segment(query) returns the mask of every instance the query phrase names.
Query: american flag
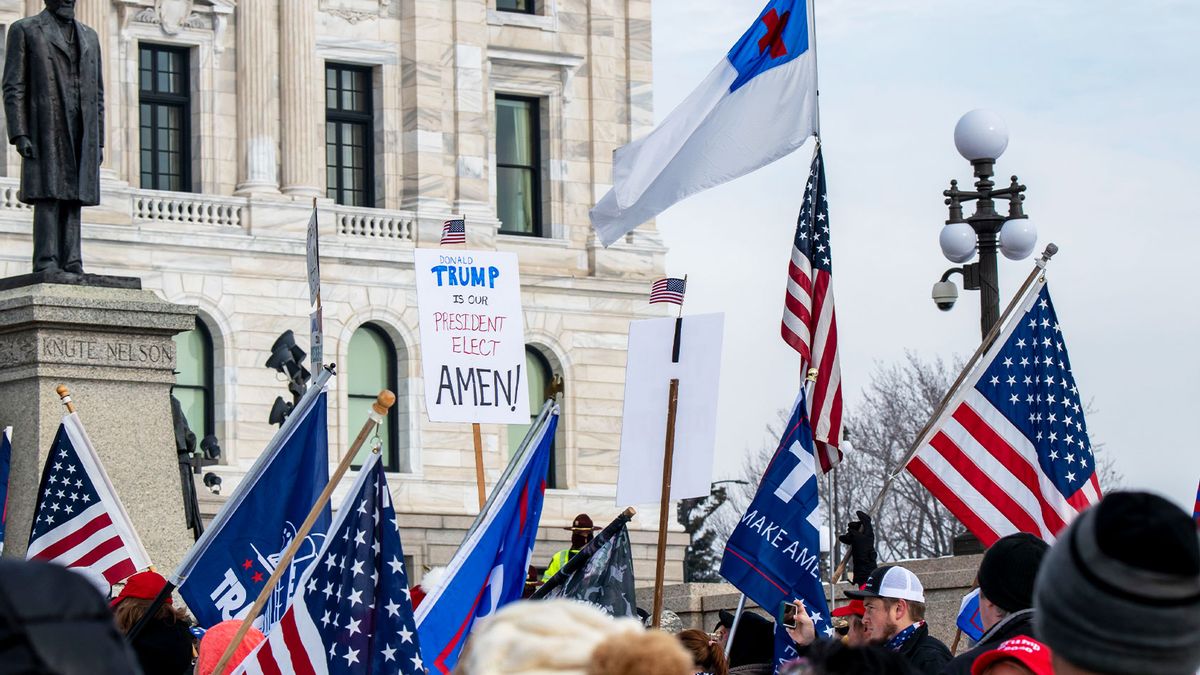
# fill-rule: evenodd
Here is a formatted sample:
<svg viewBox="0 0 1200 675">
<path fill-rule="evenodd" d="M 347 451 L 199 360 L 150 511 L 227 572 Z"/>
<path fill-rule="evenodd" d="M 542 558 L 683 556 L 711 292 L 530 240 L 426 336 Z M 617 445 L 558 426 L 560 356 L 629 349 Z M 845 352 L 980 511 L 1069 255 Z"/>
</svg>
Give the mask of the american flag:
<svg viewBox="0 0 1200 675">
<path fill-rule="evenodd" d="M 908 470 L 987 546 L 1006 534 L 1028 532 L 1049 541 L 1081 511 L 1100 500 L 1101 494 L 1080 398 L 1059 323 L 1044 280 L 1035 282 L 1024 299 L 1020 312 L 1009 323 L 924 437 Z"/>
<path fill-rule="evenodd" d="M 443 222 L 443 226 L 440 245 L 455 244 L 466 244 L 465 231 L 465 217 L 460 218 L 447 220 Z"/>
<path fill-rule="evenodd" d="M 843 458 L 840 450 L 842 431 L 842 398 L 840 364 L 837 346 L 837 328 L 831 284 L 832 276 L 828 201 L 821 149 L 819 143 L 814 154 L 799 216 L 788 269 L 788 279 L 781 333 L 783 339 L 801 355 L 802 365 L 818 370 L 808 403 L 817 457 L 823 472 L 827 472 Z"/>
<path fill-rule="evenodd" d="M 656 280 L 652 285 L 649 303 L 653 304 L 665 302 L 678 305 L 682 305 L 686 288 L 686 281 L 683 279 L 669 277 Z"/>
<path fill-rule="evenodd" d="M 290 606 L 268 638 L 243 660 L 235 674 L 267 675 L 287 672 L 302 675 L 358 673 L 425 673 L 414 619 L 399 530 L 379 455 L 372 453 L 337 515 L 320 553 L 303 578 Z"/>
<path fill-rule="evenodd" d="M 112 585 L 151 565 L 150 561 L 77 415 L 71 412 L 63 418 L 42 473 L 26 558 L 53 562 L 69 567 L 88 568 L 100 573 Z"/>
</svg>

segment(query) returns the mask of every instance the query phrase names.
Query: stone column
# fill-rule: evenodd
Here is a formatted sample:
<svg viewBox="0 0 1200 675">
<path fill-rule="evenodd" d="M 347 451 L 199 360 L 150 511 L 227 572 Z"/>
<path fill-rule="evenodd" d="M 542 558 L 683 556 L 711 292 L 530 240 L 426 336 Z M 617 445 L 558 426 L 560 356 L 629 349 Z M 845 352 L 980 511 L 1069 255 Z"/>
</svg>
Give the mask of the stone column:
<svg viewBox="0 0 1200 675">
<path fill-rule="evenodd" d="M 237 106 L 238 110 L 237 124 L 239 164 L 239 177 L 236 194 L 278 193 L 279 185 L 277 168 L 279 131 L 278 122 L 279 101 L 278 92 L 278 37 L 277 24 L 273 21 L 276 3 L 266 0 L 238 3 L 236 11 Z"/>
<path fill-rule="evenodd" d="M 185 524 L 180 478 L 169 400 L 169 390 L 174 382 L 175 346 L 171 336 L 194 327 L 196 308 L 164 302 L 151 291 L 127 287 L 139 280 L 118 278 L 126 287 L 120 288 L 43 283 L 0 290 L 0 426 L 13 425 L 13 450 L 9 490 L 5 556 L 24 556 L 41 472 L 64 410 L 54 389 L 60 384 L 69 387 L 78 413 L 116 490 L 151 558 L 161 572 L 173 571 L 193 540 Z"/>
<path fill-rule="evenodd" d="M 121 137 L 122 133 L 120 102 L 120 83 L 118 77 L 118 71 L 114 66 L 118 61 L 116 50 L 112 48 L 111 32 L 109 22 L 113 9 L 111 0 L 83 0 L 76 5 L 76 19 L 96 31 L 101 51 L 101 71 L 105 88 L 104 105 L 105 109 L 104 150 L 104 160 L 101 167 L 103 177 L 115 179 L 119 170 L 117 165 L 122 155 Z"/>
<path fill-rule="evenodd" d="M 282 171 L 282 184 L 284 193 L 305 196 L 316 196 L 320 195 L 319 180 L 324 165 L 320 132 L 325 127 L 320 121 L 318 110 L 324 94 L 323 75 L 318 69 L 318 61 L 315 55 L 316 38 L 315 21 L 316 13 L 310 5 L 310 0 L 282 0 L 280 6 L 280 71 Z"/>
</svg>

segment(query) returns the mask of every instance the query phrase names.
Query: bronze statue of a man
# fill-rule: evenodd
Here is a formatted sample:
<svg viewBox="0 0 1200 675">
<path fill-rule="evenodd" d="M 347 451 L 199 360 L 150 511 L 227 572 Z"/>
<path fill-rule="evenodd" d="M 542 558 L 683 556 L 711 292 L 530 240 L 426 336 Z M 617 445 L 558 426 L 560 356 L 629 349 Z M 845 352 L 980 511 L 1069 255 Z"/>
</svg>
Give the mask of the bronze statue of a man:
<svg viewBox="0 0 1200 675">
<path fill-rule="evenodd" d="M 100 46 L 96 31 L 74 20 L 75 0 L 45 0 L 46 9 L 37 15 L 14 22 L 9 29 L 2 85 L 9 139 L 23 159 L 19 199 L 34 206 L 33 231 L 33 271 L 83 273 L 80 245 L 81 207 L 100 203 L 99 171 L 104 143 L 104 102 Z"/>
</svg>

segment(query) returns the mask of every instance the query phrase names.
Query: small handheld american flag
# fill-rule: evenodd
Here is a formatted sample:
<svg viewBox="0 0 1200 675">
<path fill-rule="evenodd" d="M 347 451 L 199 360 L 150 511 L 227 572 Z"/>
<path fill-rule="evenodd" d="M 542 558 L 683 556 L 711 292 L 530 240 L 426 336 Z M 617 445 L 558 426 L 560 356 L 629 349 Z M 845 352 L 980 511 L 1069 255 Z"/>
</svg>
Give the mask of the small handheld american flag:
<svg viewBox="0 0 1200 675">
<path fill-rule="evenodd" d="M 443 221 L 443 226 L 440 245 L 457 244 L 466 244 L 465 231 L 465 217 Z"/>
<path fill-rule="evenodd" d="M 149 566 L 150 560 L 111 484 L 77 414 L 71 413 L 64 417 L 44 466 L 26 558 L 58 563 L 67 567 L 88 568 L 101 574 L 110 584 L 114 584 Z"/>
<path fill-rule="evenodd" d="M 678 305 L 682 305 L 686 288 L 686 279 L 672 278 L 668 277 L 657 280 L 653 283 L 649 301 L 651 304 L 658 303 L 669 303 Z"/>
</svg>

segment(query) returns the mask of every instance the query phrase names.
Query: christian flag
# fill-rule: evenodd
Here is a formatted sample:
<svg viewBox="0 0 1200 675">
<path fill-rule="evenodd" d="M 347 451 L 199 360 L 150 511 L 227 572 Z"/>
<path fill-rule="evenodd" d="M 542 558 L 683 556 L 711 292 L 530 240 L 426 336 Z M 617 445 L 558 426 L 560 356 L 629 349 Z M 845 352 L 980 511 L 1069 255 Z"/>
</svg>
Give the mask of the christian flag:
<svg viewBox="0 0 1200 675">
<path fill-rule="evenodd" d="M 150 560 L 77 414 L 72 412 L 63 418 L 43 470 L 26 558 L 57 563 L 69 567 L 90 569 L 101 574 L 111 584 L 118 583 L 138 571 L 150 567 Z"/>
<path fill-rule="evenodd" d="M 806 0 L 770 0 L 747 30 L 701 84 L 648 135 L 616 150 L 613 157 L 613 187 L 590 212 L 591 221 L 603 246 L 609 246 L 630 231 L 687 196 L 724 183 L 762 167 L 794 151 L 817 131 L 816 58 Z"/>
</svg>

